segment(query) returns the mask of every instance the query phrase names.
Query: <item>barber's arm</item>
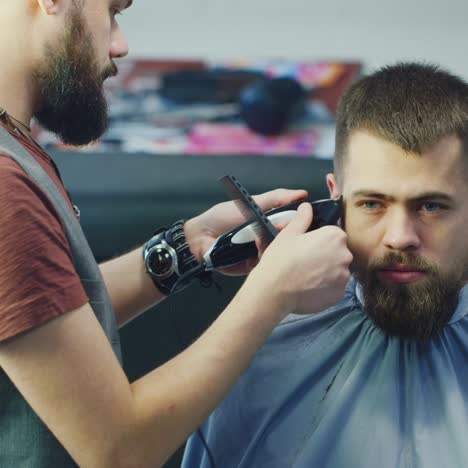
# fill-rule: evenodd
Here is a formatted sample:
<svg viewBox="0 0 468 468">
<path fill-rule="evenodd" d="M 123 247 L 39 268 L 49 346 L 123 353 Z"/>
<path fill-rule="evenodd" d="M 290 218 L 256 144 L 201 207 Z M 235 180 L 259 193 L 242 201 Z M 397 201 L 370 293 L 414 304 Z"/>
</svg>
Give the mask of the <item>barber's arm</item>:
<svg viewBox="0 0 468 468">
<path fill-rule="evenodd" d="M 146 271 L 143 260 L 141 247 L 122 256 L 103 263 L 100 267 L 116 314 L 118 326 L 122 326 L 150 307 L 167 297 L 159 291 Z M 192 252 L 198 261 L 201 258 L 218 236 L 241 224 L 245 221 L 235 204 L 231 202 L 225 202 L 217 205 L 200 215 L 186 222 L 184 228 L 185 236 Z M 308 194 L 302 190 L 292 190 L 278 189 L 255 197 L 256 202 L 264 210 L 288 204 L 301 199 Z M 225 273 L 232 274 L 247 274 L 256 263 L 256 259 L 252 259 L 241 264 L 226 270 Z"/>
<path fill-rule="evenodd" d="M 233 300 L 208 330 L 191 346 L 175 358 L 130 385 L 89 305 L 67 313 L 33 330 L 0 344 L 0 365 L 37 414 L 55 435 L 79 466 L 86 468 L 160 467 L 176 449 L 206 418 L 230 388 L 277 323 L 290 312 L 317 312 L 339 300 L 349 276 L 349 267 L 352 257 L 346 246 L 346 234 L 334 225 L 305 233 L 312 220 L 311 204 L 303 204 L 298 211 L 298 215 L 282 230 L 268 248 Z"/>
</svg>

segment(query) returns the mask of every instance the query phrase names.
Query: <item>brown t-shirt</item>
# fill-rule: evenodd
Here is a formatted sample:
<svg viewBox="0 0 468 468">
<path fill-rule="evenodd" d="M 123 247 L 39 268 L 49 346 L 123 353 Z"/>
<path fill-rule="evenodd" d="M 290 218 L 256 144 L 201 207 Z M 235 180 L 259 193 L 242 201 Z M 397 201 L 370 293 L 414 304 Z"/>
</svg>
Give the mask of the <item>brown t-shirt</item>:
<svg viewBox="0 0 468 468">
<path fill-rule="evenodd" d="M 84 305 L 88 299 L 73 265 L 71 253 L 62 222 L 54 207 L 45 194 L 20 167 L 14 160 L 7 156 L 0 154 L 0 342 L 18 334 L 39 326 L 58 316 Z M 9 130 L 12 135 L 23 145 L 54 181 L 62 194 L 68 200 L 65 190 L 56 173 L 49 156 L 22 136 Z M 74 207 L 69 203 L 72 212 Z"/>
</svg>

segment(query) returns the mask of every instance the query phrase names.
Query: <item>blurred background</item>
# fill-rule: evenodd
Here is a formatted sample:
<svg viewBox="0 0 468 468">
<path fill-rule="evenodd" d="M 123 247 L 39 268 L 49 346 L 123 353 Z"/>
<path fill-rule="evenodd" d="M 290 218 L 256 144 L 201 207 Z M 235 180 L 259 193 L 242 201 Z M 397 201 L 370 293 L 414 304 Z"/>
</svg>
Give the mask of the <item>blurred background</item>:
<svg viewBox="0 0 468 468">
<path fill-rule="evenodd" d="M 216 179 L 226 174 L 235 174 L 252 194 L 279 187 L 306 188 L 312 198 L 326 198 L 325 173 L 332 171 L 335 113 L 338 97 L 356 78 L 381 66 L 404 60 L 435 62 L 468 80 L 468 61 L 465 51 L 468 46 L 468 2 L 461 0 L 447 0 L 443 2 L 395 0 L 388 2 L 366 0 L 314 2 L 310 0 L 183 0 L 164 2 L 157 0 L 134 0 L 133 6 L 118 19 L 130 43 L 130 57 L 119 64 L 121 73 L 107 84 L 110 107 L 110 128 L 99 142 L 81 149 L 66 147 L 45 131 L 35 127 L 36 137 L 51 153 L 59 166 L 72 197 L 81 210 L 82 224 L 97 260 L 102 261 L 136 247 L 149 238 L 156 229 L 182 218 L 188 218 L 227 198 Z M 207 290 L 196 284 L 121 329 L 125 368 L 130 380 L 135 379 L 174 356 L 197 338 L 227 304 L 244 279 L 215 276 L 220 288 L 213 287 Z M 166 468 L 180 467 L 182 449 L 167 463 Z"/>
<path fill-rule="evenodd" d="M 120 21 L 128 34 L 132 54 L 141 57 L 163 57 L 223 59 L 239 57 L 262 58 L 287 58 L 297 60 L 335 60 L 362 61 L 366 72 L 395 60 L 410 59 L 435 61 L 468 79 L 468 62 L 464 51 L 467 46 L 468 30 L 466 23 L 468 4 L 462 0 L 429 1 L 419 0 L 394 0 L 386 2 L 375 0 L 334 0 L 322 1 L 300 0 L 237 0 L 233 2 L 222 0 L 180 0 L 169 2 L 154 0 L 135 0 L 133 5 Z"/>
</svg>

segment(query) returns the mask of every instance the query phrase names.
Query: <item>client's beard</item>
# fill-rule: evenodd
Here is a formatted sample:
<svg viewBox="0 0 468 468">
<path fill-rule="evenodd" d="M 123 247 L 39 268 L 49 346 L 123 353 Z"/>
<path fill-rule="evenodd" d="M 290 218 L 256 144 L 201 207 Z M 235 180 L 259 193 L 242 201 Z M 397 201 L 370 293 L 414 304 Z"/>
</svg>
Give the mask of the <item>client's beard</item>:
<svg viewBox="0 0 468 468">
<path fill-rule="evenodd" d="M 403 253 L 389 253 L 385 257 L 366 268 L 354 267 L 357 278 L 362 287 L 365 312 L 374 323 L 388 335 L 415 339 L 421 341 L 426 341 L 438 334 L 451 318 L 458 304 L 460 290 L 463 286 L 464 269 L 460 268 L 449 273 L 443 273 L 436 267 L 422 258 L 411 254 Z M 378 271 L 387 265 L 395 263 L 401 263 L 426 272 L 426 277 L 413 283 L 383 283 L 378 276 Z"/>
</svg>

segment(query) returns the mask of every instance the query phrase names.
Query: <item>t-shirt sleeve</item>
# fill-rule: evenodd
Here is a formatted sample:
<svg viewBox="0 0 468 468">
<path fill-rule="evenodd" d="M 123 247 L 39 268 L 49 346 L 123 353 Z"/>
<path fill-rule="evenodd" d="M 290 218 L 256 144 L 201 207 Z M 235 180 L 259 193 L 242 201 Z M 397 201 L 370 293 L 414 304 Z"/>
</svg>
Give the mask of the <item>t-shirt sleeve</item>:
<svg viewBox="0 0 468 468">
<path fill-rule="evenodd" d="M 44 193 L 22 170 L 15 162 L 2 156 L 0 175 L 0 342 L 41 325 L 65 313 L 76 309 L 86 303 L 88 299 L 73 265 L 71 253 L 61 220 L 52 204 Z"/>
</svg>

